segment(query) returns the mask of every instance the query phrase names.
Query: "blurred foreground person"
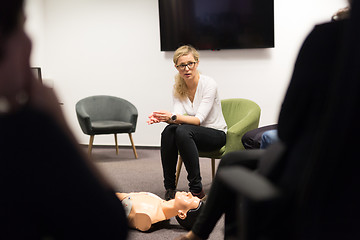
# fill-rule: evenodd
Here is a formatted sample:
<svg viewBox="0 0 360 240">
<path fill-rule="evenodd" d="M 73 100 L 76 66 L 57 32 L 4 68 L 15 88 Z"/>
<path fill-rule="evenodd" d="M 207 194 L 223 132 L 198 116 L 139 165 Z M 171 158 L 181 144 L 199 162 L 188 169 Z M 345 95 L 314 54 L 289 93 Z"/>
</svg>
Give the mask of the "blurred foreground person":
<svg viewBox="0 0 360 240">
<path fill-rule="evenodd" d="M 24 30 L 25 19 L 22 0 L 1 0 L 0 17 L 0 164 L 0 186 L 1 190 L 0 207 L 1 217 L 5 220 L 0 229 L 2 239 L 125 239 L 127 235 L 127 222 L 124 210 L 121 203 L 110 186 L 100 175 L 83 153 L 66 123 L 58 102 L 57 98 L 52 90 L 42 85 L 32 74 L 29 63 L 31 48 L 31 42 Z"/>
</svg>

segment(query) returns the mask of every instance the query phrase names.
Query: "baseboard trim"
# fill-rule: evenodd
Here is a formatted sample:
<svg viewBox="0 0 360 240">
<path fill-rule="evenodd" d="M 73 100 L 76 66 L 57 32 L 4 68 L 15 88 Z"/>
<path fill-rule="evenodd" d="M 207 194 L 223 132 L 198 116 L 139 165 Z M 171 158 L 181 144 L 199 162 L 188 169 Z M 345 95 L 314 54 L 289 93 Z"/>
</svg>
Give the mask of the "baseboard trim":
<svg viewBox="0 0 360 240">
<path fill-rule="evenodd" d="M 139 146 L 135 145 L 136 149 L 148 149 L 159 150 L 160 148 L 160 146 Z M 93 145 L 92 149 L 97 148 L 115 148 L 115 146 L 113 145 Z M 120 145 L 119 144 L 119 149 L 132 149 L 132 146 Z M 80 144 L 80 146 L 88 148 L 87 147 L 89 146 L 86 144 Z"/>
</svg>

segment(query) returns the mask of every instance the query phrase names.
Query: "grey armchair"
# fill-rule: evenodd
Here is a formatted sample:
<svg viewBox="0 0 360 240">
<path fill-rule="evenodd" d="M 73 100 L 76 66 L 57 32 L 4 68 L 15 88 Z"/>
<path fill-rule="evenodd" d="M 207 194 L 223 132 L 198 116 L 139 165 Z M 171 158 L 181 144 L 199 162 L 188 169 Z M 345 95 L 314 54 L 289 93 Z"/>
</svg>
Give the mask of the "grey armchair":
<svg viewBox="0 0 360 240">
<path fill-rule="evenodd" d="M 138 158 L 135 146 L 133 141 L 132 134 L 136 129 L 138 114 L 136 107 L 128 101 L 124 99 L 112 96 L 100 95 L 96 96 L 92 96 L 79 100 L 76 105 L 76 113 L 81 128 L 84 134 L 90 135 L 90 138 L 88 150 L 89 155 L 91 155 L 94 138 L 95 135 L 106 134 L 114 134 L 116 150 L 116 154 L 118 154 L 118 150 L 117 133 L 128 133 L 135 157 Z"/>
</svg>

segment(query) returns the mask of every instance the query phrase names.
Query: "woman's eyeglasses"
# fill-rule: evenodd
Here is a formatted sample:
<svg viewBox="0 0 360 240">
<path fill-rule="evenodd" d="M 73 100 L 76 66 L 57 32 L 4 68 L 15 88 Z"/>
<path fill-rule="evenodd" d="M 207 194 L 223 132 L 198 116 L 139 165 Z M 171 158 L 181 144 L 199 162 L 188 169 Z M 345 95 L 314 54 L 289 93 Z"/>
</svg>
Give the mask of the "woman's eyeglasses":
<svg viewBox="0 0 360 240">
<path fill-rule="evenodd" d="M 184 64 L 176 65 L 176 69 L 177 68 L 181 70 L 185 70 L 187 66 L 189 68 L 187 69 L 192 69 L 195 65 L 197 62 L 191 62 L 187 64 Z"/>
</svg>

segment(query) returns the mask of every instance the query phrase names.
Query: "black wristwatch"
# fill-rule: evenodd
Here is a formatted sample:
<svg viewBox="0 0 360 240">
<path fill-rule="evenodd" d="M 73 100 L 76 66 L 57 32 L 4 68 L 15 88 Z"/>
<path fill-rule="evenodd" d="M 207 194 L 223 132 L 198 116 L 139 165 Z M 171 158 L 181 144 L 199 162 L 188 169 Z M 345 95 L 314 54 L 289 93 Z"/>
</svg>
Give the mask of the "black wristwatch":
<svg viewBox="0 0 360 240">
<path fill-rule="evenodd" d="M 176 121 L 177 117 L 176 113 L 175 115 L 174 113 L 171 117 L 172 122 L 173 121 Z"/>
</svg>

